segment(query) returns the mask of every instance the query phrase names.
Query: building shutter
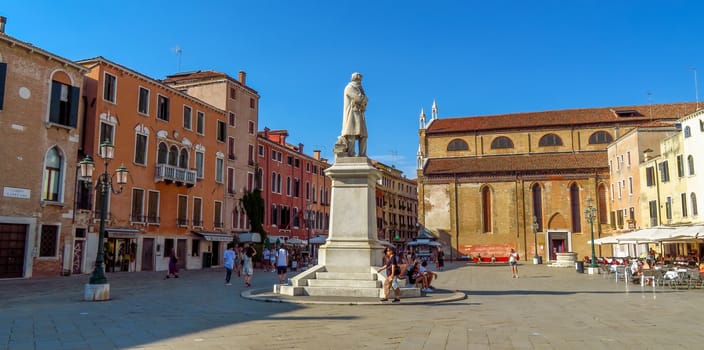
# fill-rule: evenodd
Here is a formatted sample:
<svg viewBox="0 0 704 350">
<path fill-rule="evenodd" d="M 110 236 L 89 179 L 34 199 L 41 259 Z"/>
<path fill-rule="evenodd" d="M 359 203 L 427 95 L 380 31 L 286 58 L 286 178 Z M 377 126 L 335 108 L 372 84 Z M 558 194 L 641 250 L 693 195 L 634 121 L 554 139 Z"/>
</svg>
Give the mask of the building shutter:
<svg viewBox="0 0 704 350">
<path fill-rule="evenodd" d="M 60 123 L 60 103 L 61 87 L 61 83 L 56 81 L 52 81 L 51 89 L 50 110 L 49 121 L 53 123 Z"/>
<path fill-rule="evenodd" d="M 0 110 L 2 110 L 4 105 L 3 103 L 4 101 L 4 94 L 5 84 L 6 74 L 7 64 L 5 63 L 0 63 Z"/>
<path fill-rule="evenodd" d="M 80 88 L 76 87 L 70 87 L 70 96 L 69 119 L 69 126 L 76 128 L 77 126 L 78 108 L 79 104 L 79 100 Z"/>
</svg>

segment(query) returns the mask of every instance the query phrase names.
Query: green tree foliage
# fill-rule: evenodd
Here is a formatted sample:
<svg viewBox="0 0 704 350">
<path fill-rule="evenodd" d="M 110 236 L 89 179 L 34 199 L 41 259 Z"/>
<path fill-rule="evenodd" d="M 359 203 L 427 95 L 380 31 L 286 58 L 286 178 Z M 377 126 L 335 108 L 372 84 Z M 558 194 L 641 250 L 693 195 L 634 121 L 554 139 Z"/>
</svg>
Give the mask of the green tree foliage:
<svg viewBox="0 0 704 350">
<path fill-rule="evenodd" d="M 264 200 L 261 195 L 261 190 L 255 189 L 251 191 L 245 190 L 245 193 L 241 199 L 242 205 L 248 216 L 252 232 L 257 232 L 261 234 L 262 240 L 266 239 L 266 232 L 263 227 L 264 213 Z"/>
</svg>

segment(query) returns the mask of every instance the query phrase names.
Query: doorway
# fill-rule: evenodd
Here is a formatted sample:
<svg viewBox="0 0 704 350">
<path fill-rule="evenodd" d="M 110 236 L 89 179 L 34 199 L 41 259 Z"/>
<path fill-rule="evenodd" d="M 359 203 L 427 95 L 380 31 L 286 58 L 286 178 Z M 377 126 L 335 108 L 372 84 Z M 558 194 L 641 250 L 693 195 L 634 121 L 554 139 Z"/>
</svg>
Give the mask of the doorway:
<svg viewBox="0 0 704 350">
<path fill-rule="evenodd" d="M 549 260 L 553 261 L 557 260 L 557 253 L 563 253 L 571 251 L 571 233 L 568 231 L 552 231 L 548 230 L 546 240 L 547 247 L 547 252 L 549 252 Z"/>
<path fill-rule="evenodd" d="M 212 250 L 212 256 L 211 265 L 213 266 L 217 266 L 219 265 L 220 247 L 220 242 L 214 241 L 215 242 L 211 242 Z"/>
<path fill-rule="evenodd" d="M 154 238 L 144 238 L 143 241 L 141 265 L 141 271 L 154 271 Z"/>
<path fill-rule="evenodd" d="M 23 273 L 25 256 L 25 247 L 27 235 L 28 225 L 24 224 L 0 224 L 0 278 L 10 278 L 23 277 Z"/>
<path fill-rule="evenodd" d="M 187 258 L 186 251 L 187 240 L 185 239 L 178 239 L 177 242 L 177 250 L 176 248 L 178 260 L 177 265 L 180 269 L 185 269 L 186 267 L 186 256 Z"/>
</svg>

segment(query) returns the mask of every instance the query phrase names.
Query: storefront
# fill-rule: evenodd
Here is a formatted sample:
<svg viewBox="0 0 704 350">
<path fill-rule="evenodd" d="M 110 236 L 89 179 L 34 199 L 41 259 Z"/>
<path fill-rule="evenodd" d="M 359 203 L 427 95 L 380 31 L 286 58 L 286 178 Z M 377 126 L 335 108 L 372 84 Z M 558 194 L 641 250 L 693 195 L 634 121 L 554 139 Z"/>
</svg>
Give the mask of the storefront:
<svg viewBox="0 0 704 350">
<path fill-rule="evenodd" d="M 126 228 L 105 228 L 106 238 L 104 245 L 104 263 L 106 272 L 118 272 L 137 271 L 136 266 L 136 260 L 138 248 L 138 238 L 141 233 L 138 229 Z"/>
</svg>

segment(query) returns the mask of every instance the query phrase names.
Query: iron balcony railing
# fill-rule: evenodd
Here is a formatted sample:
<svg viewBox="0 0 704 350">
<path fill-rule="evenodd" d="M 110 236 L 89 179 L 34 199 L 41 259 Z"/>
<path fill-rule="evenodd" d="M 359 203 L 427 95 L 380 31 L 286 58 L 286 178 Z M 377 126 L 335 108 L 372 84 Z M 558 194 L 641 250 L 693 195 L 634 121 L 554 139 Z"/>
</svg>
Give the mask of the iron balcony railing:
<svg viewBox="0 0 704 350">
<path fill-rule="evenodd" d="M 188 186 L 192 186 L 196 184 L 196 180 L 197 174 L 196 170 L 192 170 L 181 168 L 175 166 L 164 164 L 157 164 L 155 174 L 155 181 L 158 182 L 162 181 L 169 182 L 174 182 L 178 184 L 185 184 Z"/>
</svg>

